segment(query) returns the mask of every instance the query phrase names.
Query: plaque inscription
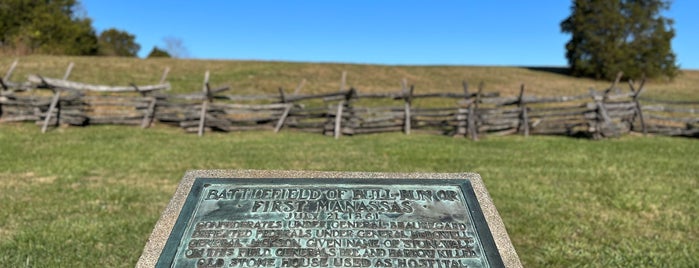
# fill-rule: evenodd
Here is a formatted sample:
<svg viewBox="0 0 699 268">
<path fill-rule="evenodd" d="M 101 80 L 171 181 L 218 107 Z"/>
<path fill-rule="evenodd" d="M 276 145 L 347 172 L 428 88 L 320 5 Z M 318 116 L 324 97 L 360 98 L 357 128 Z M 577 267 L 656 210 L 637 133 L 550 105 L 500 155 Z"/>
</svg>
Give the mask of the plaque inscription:
<svg viewBox="0 0 699 268">
<path fill-rule="evenodd" d="M 503 264 L 468 180 L 393 180 L 389 179 L 369 180 L 346 179 L 337 183 L 325 180 L 295 179 L 214 179 L 200 178 L 195 181 L 158 262 L 158 267 L 440 267 L 499 267 Z"/>
</svg>

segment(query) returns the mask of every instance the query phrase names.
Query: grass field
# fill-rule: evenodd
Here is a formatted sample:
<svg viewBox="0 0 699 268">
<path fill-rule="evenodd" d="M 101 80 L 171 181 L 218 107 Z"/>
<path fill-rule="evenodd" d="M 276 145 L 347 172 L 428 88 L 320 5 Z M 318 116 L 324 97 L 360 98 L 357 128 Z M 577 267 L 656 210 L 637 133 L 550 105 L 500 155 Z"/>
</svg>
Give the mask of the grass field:
<svg viewBox="0 0 699 268">
<path fill-rule="evenodd" d="M 174 191 L 179 180 L 187 169 L 259 169 L 452 172 L 473 171 L 481 173 L 525 266 L 590 267 L 653 267 L 658 266 L 695 267 L 699 265 L 699 210 L 698 160 L 699 142 L 690 139 L 657 137 L 627 137 L 615 140 L 595 141 L 562 137 L 510 137 L 488 138 L 479 142 L 440 136 L 388 134 L 360 136 L 336 140 L 312 134 L 285 132 L 276 135 L 268 132 L 221 134 L 212 134 L 202 138 L 181 133 L 179 129 L 161 127 L 145 130 L 128 127 L 107 126 L 61 129 L 42 135 L 34 124 L 0 125 L 0 193 L 0 267 L 133 267 L 155 222 Z"/>
<path fill-rule="evenodd" d="M 525 267 L 699 267 L 699 143 L 696 139 L 629 136 L 618 139 L 596 141 L 563 137 L 488 137 L 478 142 L 444 136 L 389 134 L 344 137 L 338 140 L 316 134 L 289 132 L 208 133 L 203 138 L 185 134 L 180 129 L 160 126 L 149 129 L 120 126 L 61 127 L 42 135 L 34 124 L 0 124 L 0 267 L 133 267 L 155 223 L 187 169 L 269 169 L 406 172 L 480 172 Z M 38 73 L 48 77 L 61 77 L 69 61 L 76 64 L 70 79 L 91 83 L 123 85 L 133 82 L 144 84 L 157 82 L 165 65 L 171 67 L 170 80 L 174 92 L 200 91 L 204 70 L 211 69 L 213 85 L 229 84 L 235 92 L 248 94 L 275 93 L 279 86 L 292 90 L 303 77 L 308 80 L 304 93 L 332 92 L 338 89 L 342 70 L 348 71 L 348 83 L 363 92 L 399 90 L 399 80 L 404 77 L 415 84 L 417 92 L 460 92 L 463 78 L 475 85 L 480 81 L 486 82 L 486 90 L 515 96 L 521 83 L 527 84 L 531 94 L 550 95 L 583 94 L 591 87 L 599 89 L 607 88 L 610 83 L 568 77 L 553 69 L 506 67 L 424 67 L 264 62 L 252 62 L 31 56 L 22 59 L 12 81 L 23 81 L 28 73 Z M 673 82 L 651 81 L 644 96 L 672 99 L 698 99 L 699 71 L 686 71 Z M 0 58 L 0 71 L 2 75 L 13 59 Z"/>
<path fill-rule="evenodd" d="M 282 87 L 291 93 L 303 78 L 308 80 L 301 93 L 321 93 L 334 92 L 339 89 L 342 71 L 348 71 L 347 84 L 362 92 L 399 92 L 401 79 L 406 78 L 409 84 L 415 84 L 415 93 L 442 92 L 462 92 L 462 81 L 468 81 L 473 91 L 482 80 L 485 92 L 499 92 L 504 95 L 516 96 L 523 82 L 527 87 L 527 94 L 544 96 L 588 94 L 588 88 L 603 90 L 610 86 L 610 82 L 570 77 L 563 74 L 564 70 L 559 68 L 496 67 L 476 66 L 387 66 L 375 65 L 232 61 L 156 59 L 114 58 L 30 56 L 21 58 L 12 81 L 25 81 L 28 74 L 38 74 L 48 77 L 61 78 L 70 62 L 76 63 L 69 79 L 93 84 L 126 85 L 132 82 L 140 84 L 157 84 L 166 66 L 171 68 L 168 80 L 172 85 L 172 92 L 200 92 L 205 71 L 210 69 L 212 86 L 225 85 L 231 86 L 230 94 L 278 94 L 278 88 Z M 698 99 L 697 86 L 699 82 L 699 70 L 686 70 L 672 82 L 658 80 L 649 81 L 642 96 L 658 98 L 687 99 Z M 4 74 L 14 59 L 3 56 L 0 60 L 0 74 Z M 624 84 L 622 88 L 629 88 Z"/>
</svg>

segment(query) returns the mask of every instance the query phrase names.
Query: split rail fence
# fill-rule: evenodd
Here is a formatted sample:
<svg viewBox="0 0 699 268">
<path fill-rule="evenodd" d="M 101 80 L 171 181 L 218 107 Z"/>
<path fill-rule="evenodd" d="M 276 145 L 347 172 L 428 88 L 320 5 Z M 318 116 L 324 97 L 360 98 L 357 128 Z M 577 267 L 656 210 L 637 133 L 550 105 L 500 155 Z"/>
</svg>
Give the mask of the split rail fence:
<svg viewBox="0 0 699 268">
<path fill-rule="evenodd" d="M 497 93 L 486 93 L 482 83 L 473 91 L 465 81 L 459 93 L 419 93 L 403 79 L 401 89 L 385 93 L 363 93 L 353 88 L 346 88 L 346 72 L 343 72 L 339 91 L 321 94 L 300 94 L 305 80 L 290 94 L 280 87 L 277 95 L 239 95 L 225 94 L 230 87 L 211 88 L 206 72 L 201 92 L 189 94 L 166 94 L 171 86 L 166 82 L 168 68 L 163 74 L 159 82 L 152 85 L 131 85 L 119 87 L 87 84 L 68 80 L 73 66 L 70 65 L 61 79 L 30 75 L 26 82 L 18 83 L 9 81 L 16 62 L 1 80 L 2 92 L 0 99 L 0 122 L 32 121 L 41 126 L 42 132 L 59 125 L 82 126 L 104 124 L 136 125 L 146 129 L 154 122 L 180 127 L 187 132 L 203 135 L 206 131 L 225 131 L 267 130 L 277 132 L 284 128 L 322 134 L 335 137 L 373 133 L 426 131 L 447 135 L 468 137 L 474 140 L 490 135 L 564 135 L 586 137 L 597 139 L 620 136 L 632 132 L 661 135 L 699 137 L 699 101 L 671 101 L 640 98 L 645 82 L 636 83 L 629 81 L 629 91 L 623 94 L 619 86 L 619 79 L 608 89 L 575 96 L 548 97 L 527 95 L 525 85 L 521 86 L 518 96 L 501 96 Z M 423 99 L 438 99 L 426 105 L 419 105 Z"/>
</svg>

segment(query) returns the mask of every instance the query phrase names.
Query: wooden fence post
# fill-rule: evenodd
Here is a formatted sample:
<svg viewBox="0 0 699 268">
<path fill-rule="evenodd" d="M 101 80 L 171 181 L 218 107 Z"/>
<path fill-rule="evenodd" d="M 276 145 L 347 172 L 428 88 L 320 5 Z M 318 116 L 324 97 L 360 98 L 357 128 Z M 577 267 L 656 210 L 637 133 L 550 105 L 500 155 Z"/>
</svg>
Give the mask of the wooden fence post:
<svg viewBox="0 0 699 268">
<path fill-rule="evenodd" d="M 338 140 L 341 135 L 341 125 L 343 109 L 345 102 L 346 101 L 342 100 L 338 103 L 337 110 L 335 119 L 334 134 L 334 138 Z"/>
<path fill-rule="evenodd" d="M 469 104 L 468 123 L 468 130 L 472 140 L 477 141 L 479 140 L 478 133 L 477 124 L 476 126 L 478 104 L 480 101 L 484 84 L 484 83 L 480 81 L 478 91 L 476 95 L 475 101 Z"/>
<path fill-rule="evenodd" d="M 470 96 L 468 90 L 468 84 L 464 79 L 462 82 L 462 88 L 464 93 L 464 97 L 463 102 L 458 104 L 456 118 L 457 124 L 456 133 L 454 134 L 455 138 L 457 136 L 465 137 L 467 134 L 468 118 L 466 113 L 468 113 L 468 109 L 470 104 Z"/>
<path fill-rule="evenodd" d="M 205 97 L 202 103 L 202 107 L 200 113 L 200 117 L 198 129 L 198 136 L 202 136 L 204 132 L 204 129 L 206 117 L 206 112 L 208 108 L 209 99 L 210 99 L 209 79 L 210 73 L 208 69 L 205 73 L 204 83 L 203 88 L 204 97 Z"/>
<path fill-rule="evenodd" d="M 301 90 L 305 84 L 306 83 L 306 79 L 304 79 L 306 78 L 302 79 L 302 81 L 298 84 L 293 93 L 293 95 L 298 95 Z"/>
<path fill-rule="evenodd" d="M 593 139 L 600 139 L 604 136 L 603 129 L 612 128 L 612 121 L 608 114 L 605 106 L 603 101 L 607 95 L 599 96 L 595 90 L 591 88 L 589 91 L 597 109 L 597 115 L 595 131 L 593 134 Z"/>
<path fill-rule="evenodd" d="M 141 128 L 148 128 L 151 124 L 154 117 L 156 102 L 157 104 L 157 97 L 147 97 L 145 92 L 140 91 L 136 85 L 132 83 L 131 85 L 144 97 L 146 97 L 145 99 L 149 101 L 149 104 L 141 123 Z M 169 66 L 164 69 L 158 84 L 163 84 L 166 80 L 170 70 Z"/>
<path fill-rule="evenodd" d="M 647 134 L 647 130 L 644 119 L 642 111 L 642 108 L 638 99 L 644 88 L 646 80 L 644 76 L 640 83 L 640 87 L 636 90 L 634 86 L 634 82 L 632 80 L 628 80 L 630 88 L 633 94 L 632 99 L 635 105 L 635 111 L 640 121 L 642 132 L 645 137 Z"/>
<path fill-rule="evenodd" d="M 41 132 L 44 133 L 46 132 L 53 112 L 55 110 L 60 98 L 60 91 L 55 89 L 52 90 L 54 90 L 54 94 L 48 110 L 47 110 Z M 56 120 L 57 120 L 58 123 L 58 117 Z"/>
<path fill-rule="evenodd" d="M 340 91 L 344 91 L 346 87 L 346 79 L 347 73 L 348 72 L 344 71 L 343 70 L 341 80 Z"/>
<path fill-rule="evenodd" d="M 2 77 L 3 82 L 8 82 L 11 77 L 13 73 L 13 72 L 16 67 L 18 63 L 18 59 L 15 59 L 8 70 L 3 78 Z"/>
<path fill-rule="evenodd" d="M 344 105 L 346 100 L 343 100 L 338 103 L 335 119 L 334 132 L 334 138 L 337 139 L 342 135 L 341 130 L 341 124 L 342 116 Z M 344 91 L 346 87 L 346 81 L 347 71 L 343 71 L 342 73 L 340 85 L 340 92 Z"/>
<path fill-rule="evenodd" d="M 613 90 L 618 91 L 614 93 L 619 93 L 618 90 L 617 86 L 623 76 L 623 72 L 619 71 L 621 72 L 618 72 L 616 77 L 612 85 L 606 91 L 605 89 L 604 95 L 606 96 Z"/>
<path fill-rule="evenodd" d="M 156 98 L 151 96 L 152 97 L 149 97 L 150 102 L 141 124 L 141 128 L 146 128 L 150 127 L 153 117 L 154 119 L 155 107 L 157 100 Z"/>
<path fill-rule="evenodd" d="M 165 82 L 170 70 L 170 67 L 169 66 L 165 68 L 163 73 L 159 82 L 159 84 L 161 84 L 165 83 Z M 170 88 L 166 89 L 169 90 L 169 89 Z"/>
<path fill-rule="evenodd" d="M 523 131 L 525 137 L 529 137 L 529 125 L 528 114 L 527 116 L 528 109 L 524 100 L 524 96 L 525 86 L 524 84 L 521 84 L 520 92 L 518 100 L 518 105 L 521 110 L 521 118 L 520 131 Z"/>
<path fill-rule="evenodd" d="M 278 121 L 273 132 L 278 133 L 283 126 L 284 122 L 288 115 L 292 106 L 292 104 L 288 104 L 290 105 L 287 105 L 284 111 Z M 285 103 L 287 102 L 283 88 L 280 87 L 279 90 L 280 95 L 281 103 Z"/>
<path fill-rule="evenodd" d="M 403 96 L 405 102 L 404 107 L 404 132 L 406 135 L 410 135 L 411 129 L 411 107 L 412 97 L 414 89 L 414 86 L 411 85 L 410 89 L 407 88 L 407 79 L 404 78 L 401 83 Z"/>
<path fill-rule="evenodd" d="M 46 114 L 45 117 L 44 122 L 42 126 L 41 132 L 44 133 L 47 131 L 48 125 L 52 116 L 53 112 L 57 107 L 59 100 L 60 102 L 60 97 L 61 93 L 60 91 L 54 88 L 52 88 L 52 89 L 54 93 L 53 97 Z M 71 73 L 74 66 L 74 62 L 70 62 L 70 63 L 67 68 L 62 80 L 67 80 Z M 57 122 L 57 124 L 59 119 L 60 118 L 56 117 Z"/>
<path fill-rule="evenodd" d="M 67 80 L 71 73 L 74 66 L 74 63 L 72 62 L 70 62 L 67 68 L 66 72 L 65 72 L 62 80 Z"/>
</svg>

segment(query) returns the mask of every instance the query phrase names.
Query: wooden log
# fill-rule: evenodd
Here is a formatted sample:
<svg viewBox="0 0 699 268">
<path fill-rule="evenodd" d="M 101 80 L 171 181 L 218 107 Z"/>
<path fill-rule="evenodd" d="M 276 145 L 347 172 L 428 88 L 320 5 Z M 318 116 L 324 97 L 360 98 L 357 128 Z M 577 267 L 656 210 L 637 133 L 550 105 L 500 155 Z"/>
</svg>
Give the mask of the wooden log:
<svg viewBox="0 0 699 268">
<path fill-rule="evenodd" d="M 408 91 L 407 84 L 407 79 L 404 78 L 402 81 L 401 86 L 402 84 L 402 90 L 404 94 L 408 94 L 404 100 L 405 101 L 404 106 L 404 134 L 409 135 L 411 131 L 411 108 L 412 96 L 414 92 L 414 86 L 411 86 L 409 90 Z"/>
<path fill-rule="evenodd" d="M 305 84 L 306 83 L 306 79 L 304 79 L 306 78 L 302 79 L 300 83 L 298 84 L 293 93 L 293 95 L 298 95 Z"/>
<path fill-rule="evenodd" d="M 647 131 L 642 107 L 639 101 L 639 97 L 642 92 L 644 88 L 645 82 L 645 77 L 644 77 L 638 90 L 636 90 L 633 83 L 630 83 L 630 87 L 633 94 L 632 99 L 634 106 L 635 115 L 633 119 L 631 120 L 632 124 L 637 115 L 637 117 L 638 117 L 641 125 L 641 129 L 644 136 L 648 135 L 647 134 Z"/>
<path fill-rule="evenodd" d="M 221 99 L 235 101 L 267 101 L 274 102 L 278 101 L 278 96 L 277 94 L 271 95 L 273 94 L 270 94 L 266 95 L 217 95 L 212 97 L 216 99 Z M 183 98 L 196 98 L 195 94 L 182 94 Z"/>
<path fill-rule="evenodd" d="M 74 63 L 72 62 L 70 62 L 62 79 L 62 80 L 66 81 L 70 75 L 74 66 Z"/>
<path fill-rule="evenodd" d="M 284 111 L 282 115 L 279 119 L 274 129 L 274 133 L 278 133 L 283 126 L 285 121 L 289 114 L 289 113 L 293 106 L 292 105 L 288 105 L 286 109 Z"/>
<path fill-rule="evenodd" d="M 358 119 L 362 121 L 364 123 L 381 122 L 386 121 L 395 121 L 402 122 L 404 125 L 404 117 L 402 114 L 400 115 L 387 114 L 387 115 L 374 116 L 368 117 L 370 116 L 364 117 L 358 116 Z"/>
<path fill-rule="evenodd" d="M 611 124 L 611 119 L 608 114 L 605 106 L 602 101 L 604 100 L 604 96 L 598 96 L 594 89 L 590 89 L 590 94 L 597 108 L 597 113 L 598 115 L 595 130 L 597 131 L 593 135 L 594 139 L 599 139 L 607 134 L 602 132 L 603 129 L 608 129 Z M 614 135 L 617 133 L 608 133 Z"/>
<path fill-rule="evenodd" d="M 335 139 L 339 139 L 341 135 L 340 131 L 343 109 L 345 102 L 344 100 L 338 103 L 337 107 L 337 111 L 335 119 L 334 135 Z M 345 72 L 344 71 L 343 74 L 343 78 L 345 74 Z"/>
<path fill-rule="evenodd" d="M 2 91 L 9 90 L 10 86 L 5 83 L 3 79 L 0 79 L 0 86 L 2 89 L 0 91 L 0 96 L 4 96 L 6 94 Z"/>
<path fill-rule="evenodd" d="M 384 121 L 386 122 L 381 122 L 363 123 L 361 124 L 357 127 L 366 128 L 374 128 L 393 127 L 401 127 L 403 126 L 402 122 L 398 121 L 399 122 Z"/>
<path fill-rule="evenodd" d="M 633 109 L 629 109 L 627 110 L 615 110 L 609 111 L 607 112 L 610 118 L 628 118 L 632 119 L 632 118 L 636 113 L 637 112 Z"/>
<path fill-rule="evenodd" d="M 141 123 L 141 128 L 149 128 L 154 117 L 155 107 L 157 101 L 154 97 L 152 99 L 145 114 Z"/>
<path fill-rule="evenodd" d="M 524 101 L 529 104 L 548 103 L 570 102 L 579 100 L 588 99 L 590 95 L 579 95 L 577 96 L 564 96 L 548 97 L 544 97 L 528 96 L 524 97 Z M 519 101 L 518 97 L 501 97 L 497 98 L 484 98 L 481 103 L 497 105 L 500 106 L 513 105 L 517 104 Z"/>
<path fill-rule="evenodd" d="M 472 105 L 472 101 L 470 99 L 470 95 L 468 91 L 468 83 L 464 80 L 462 83 L 462 89 L 464 93 L 464 98 L 463 103 L 460 103 L 461 106 L 465 106 L 467 109 L 457 109 L 456 120 L 459 122 L 465 122 L 465 124 L 458 124 L 455 132 L 455 136 L 459 136 L 463 137 L 467 135 L 467 130 L 470 134 L 470 126 L 468 122 L 471 117 L 467 114 L 471 114 L 470 106 Z M 421 116 L 424 116 L 424 113 L 420 113 Z"/>
<path fill-rule="evenodd" d="M 210 73 L 208 69 L 205 73 L 204 83 L 202 91 L 207 98 L 202 102 L 202 106 L 200 112 L 200 118 L 199 123 L 198 136 L 202 136 L 204 132 L 204 127 L 206 119 L 206 112 L 210 97 L 209 84 L 209 79 Z"/>
<path fill-rule="evenodd" d="M 643 106 L 642 107 L 642 111 L 650 111 L 661 112 L 678 113 L 682 113 L 699 114 L 699 109 L 689 108 L 679 108 L 667 106 L 659 105 L 645 105 Z"/>
<path fill-rule="evenodd" d="M 664 100 L 648 98 L 642 97 L 644 98 L 638 97 L 637 100 L 645 102 L 649 102 L 661 104 L 678 105 L 699 105 L 699 101 L 684 101 L 668 100 Z"/>
<path fill-rule="evenodd" d="M 288 96 L 286 101 L 289 102 L 297 102 L 302 100 L 315 99 L 325 99 L 333 97 L 337 97 L 340 96 L 344 98 L 349 93 L 348 89 L 347 91 L 336 92 L 310 95 Z"/>
<path fill-rule="evenodd" d="M 518 123 L 516 124 L 512 124 L 492 125 L 480 125 L 478 128 L 479 132 L 484 133 L 494 131 L 499 131 L 509 129 L 514 129 L 516 132 L 517 130 Z"/>
<path fill-rule="evenodd" d="M 95 85 L 83 83 L 50 78 L 44 77 L 40 77 L 36 75 L 31 75 L 27 78 L 31 83 L 53 88 L 69 89 L 86 91 L 109 92 L 125 92 L 134 91 L 134 86 L 115 86 Z M 139 86 L 139 91 L 153 91 L 167 89 L 171 88 L 169 83 L 165 83 L 163 84 L 153 85 Z"/>
<path fill-rule="evenodd" d="M 138 117 L 116 117 L 110 116 L 108 117 L 90 117 L 89 119 L 89 123 L 92 124 L 105 124 L 126 125 L 137 125 L 141 124 L 142 120 L 142 118 Z"/>
<path fill-rule="evenodd" d="M 345 91 L 346 85 L 346 80 L 347 72 L 345 71 L 343 71 L 342 74 L 340 88 L 339 90 L 340 92 Z"/>
<path fill-rule="evenodd" d="M 354 135 L 355 134 L 372 134 L 377 133 L 394 132 L 398 132 L 403 130 L 403 125 L 399 125 L 397 126 L 378 127 L 374 128 L 356 128 L 352 130 Z"/>
<path fill-rule="evenodd" d="M 594 111 L 596 110 L 582 109 L 578 109 L 572 108 L 574 109 L 566 110 L 562 110 L 554 112 L 543 112 L 543 113 L 536 110 L 533 110 L 529 109 L 528 111 L 528 115 L 530 119 L 533 118 L 537 118 L 558 117 L 573 116 L 578 115 L 582 116 L 583 115 Z"/>
<path fill-rule="evenodd" d="M 45 118 L 41 131 L 43 133 L 45 133 L 47 129 L 51 116 L 57 105 L 59 101 L 61 92 L 59 91 L 55 91 L 51 103 L 47 112 Z"/>
<path fill-rule="evenodd" d="M 488 125 L 507 124 L 512 124 L 518 126 L 522 123 L 521 122 L 520 118 L 513 118 L 511 119 L 502 118 L 498 119 L 492 119 L 485 121 L 487 120 L 482 120 L 480 121 L 480 125 Z"/>
<path fill-rule="evenodd" d="M 603 102 L 604 107 L 607 111 L 617 109 L 634 109 L 635 105 L 632 100 L 628 102 Z M 587 108 L 593 110 L 593 109 L 597 109 L 597 104 L 598 103 L 594 102 L 592 103 L 588 103 Z"/>
<path fill-rule="evenodd" d="M 480 115 L 479 118 L 482 121 L 504 118 L 502 119 L 515 119 L 520 120 L 521 118 L 521 112 L 516 114 L 508 113 L 496 114 L 490 113 L 492 114 L 481 114 L 480 111 L 476 111 L 476 114 Z"/>
<path fill-rule="evenodd" d="M 469 133 L 473 141 L 478 141 L 478 132 L 477 134 L 478 128 L 477 130 L 475 119 L 476 121 L 476 112 L 478 108 L 478 104 L 481 100 L 481 96 L 484 84 L 483 82 L 479 83 L 478 93 L 477 93 L 475 101 L 470 105 L 469 106 L 468 121 L 468 125 Z"/>
<path fill-rule="evenodd" d="M 286 103 L 262 104 L 239 104 L 217 103 L 211 103 L 211 106 L 224 109 L 237 110 L 261 111 L 271 111 L 284 110 L 290 105 Z"/>
<path fill-rule="evenodd" d="M 163 73 L 159 82 L 159 84 L 165 84 L 166 80 L 170 70 L 170 68 L 169 66 L 165 68 Z M 171 88 L 166 89 L 168 90 Z"/>
<path fill-rule="evenodd" d="M 229 86 L 224 86 L 214 89 L 210 89 L 209 95 L 207 95 L 207 98 L 212 99 L 216 96 L 213 95 L 219 94 L 217 93 L 223 92 L 231 89 L 230 88 Z"/>
<path fill-rule="evenodd" d="M 519 127 L 518 131 L 523 132 L 524 136 L 527 137 L 529 136 L 529 118 L 527 114 L 528 109 L 523 99 L 524 96 L 525 86 L 526 85 L 522 84 L 520 90 L 519 98 L 519 102 L 518 104 L 521 110 L 521 119 L 522 121 Z"/>
<path fill-rule="evenodd" d="M 692 124 L 699 123 L 699 118 L 697 117 L 692 117 L 694 118 L 688 117 L 669 117 L 656 115 L 652 114 L 649 114 L 646 116 L 650 119 L 665 121 L 680 123 Z"/>
<path fill-rule="evenodd" d="M 29 115 L 31 114 L 23 115 L 12 115 L 8 116 L 3 114 L 3 115 L 0 119 L 0 123 L 11 122 L 33 121 L 35 121 L 39 120 L 39 117 L 35 115 Z"/>
<path fill-rule="evenodd" d="M 417 113 L 430 112 L 452 112 L 458 109 L 459 108 L 446 107 L 448 108 L 413 108 L 412 111 L 415 115 Z"/>
<path fill-rule="evenodd" d="M 92 107 L 107 108 L 113 108 L 117 107 L 121 108 L 121 107 L 137 109 L 147 109 L 151 104 L 151 102 L 145 102 L 140 100 L 136 101 L 122 101 L 124 102 L 106 100 L 108 101 L 88 101 L 87 105 Z"/>
<path fill-rule="evenodd" d="M 618 94 L 619 90 L 617 87 L 620 81 L 623 76 L 623 72 L 619 71 L 617 74 L 616 78 L 613 83 L 609 88 L 605 90 L 604 95 L 606 96 L 610 94 L 613 90 L 617 92 Z"/>
<path fill-rule="evenodd" d="M 217 116 L 218 118 L 227 120 L 228 121 L 235 124 L 264 124 L 277 125 L 274 123 L 279 121 L 279 116 L 262 117 L 246 118 L 235 118 L 223 117 Z"/>
<path fill-rule="evenodd" d="M 15 69 L 18 64 L 18 59 L 15 59 L 8 70 L 7 71 L 5 75 L 3 76 L 2 81 L 7 82 L 5 83 L 9 82 L 10 79 Z"/>
</svg>

